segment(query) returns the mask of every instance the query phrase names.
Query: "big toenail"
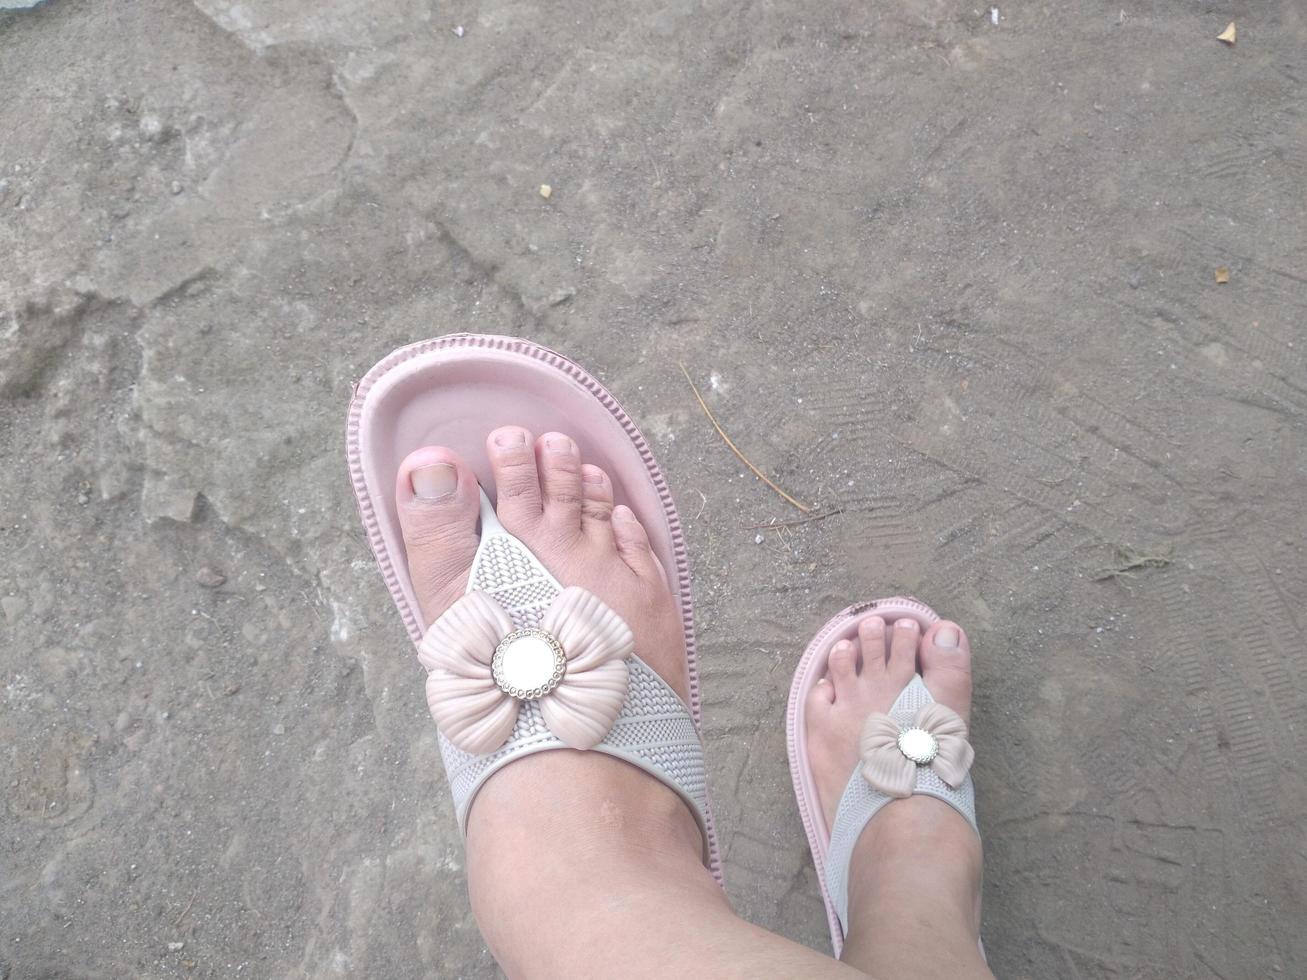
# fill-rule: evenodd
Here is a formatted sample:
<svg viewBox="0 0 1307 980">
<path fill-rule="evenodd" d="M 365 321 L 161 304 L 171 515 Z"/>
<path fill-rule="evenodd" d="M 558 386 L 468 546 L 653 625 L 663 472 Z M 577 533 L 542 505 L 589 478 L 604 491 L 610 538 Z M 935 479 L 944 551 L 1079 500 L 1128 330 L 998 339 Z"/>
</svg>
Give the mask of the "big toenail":
<svg viewBox="0 0 1307 980">
<path fill-rule="evenodd" d="M 550 452 L 557 453 L 569 454 L 573 452 L 573 444 L 571 440 L 564 436 L 550 436 L 545 439 L 546 447 Z"/>
<path fill-rule="evenodd" d="M 510 448 L 525 446 L 525 436 L 522 430 L 514 429 L 509 429 L 497 433 L 494 441 L 497 446 L 503 448 Z"/>
<path fill-rule="evenodd" d="M 450 495 L 457 487 L 458 479 L 456 468 L 450 463 L 436 463 L 416 468 L 410 474 L 410 480 L 415 496 L 424 499 L 434 499 Z"/>
<path fill-rule="evenodd" d="M 960 639 L 959 633 L 957 629 L 951 626 L 947 626 L 940 629 L 937 633 L 935 639 L 935 645 L 940 648 L 950 649 L 958 647 Z"/>
</svg>

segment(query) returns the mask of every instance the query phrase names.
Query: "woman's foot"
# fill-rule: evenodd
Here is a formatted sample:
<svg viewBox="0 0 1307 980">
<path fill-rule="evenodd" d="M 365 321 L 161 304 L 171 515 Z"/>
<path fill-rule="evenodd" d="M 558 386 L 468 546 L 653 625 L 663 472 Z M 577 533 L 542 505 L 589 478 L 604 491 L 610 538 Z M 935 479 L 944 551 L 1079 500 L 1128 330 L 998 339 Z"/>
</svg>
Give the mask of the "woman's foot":
<svg viewBox="0 0 1307 980">
<path fill-rule="evenodd" d="M 612 481 L 602 469 L 583 462 L 580 449 L 570 436 L 550 432 L 536 439 L 523 427 L 504 427 L 491 432 L 485 444 L 497 488 L 496 514 L 505 528 L 525 544 L 564 586 L 583 586 L 624 617 L 636 639 L 635 653 L 668 682 L 684 701 L 689 699 L 683 628 L 678 608 L 647 534 L 628 507 L 614 505 Z M 411 453 L 401 464 L 397 477 L 396 495 L 411 577 L 425 621 L 429 624 L 465 593 L 477 544 L 478 482 L 470 466 L 447 448 L 427 447 Z"/>
<path fill-rule="evenodd" d="M 870 616 L 860 622 L 857 639 L 838 642 L 830 652 L 826 673 L 809 694 L 806 709 L 808 755 L 828 833 L 832 826 L 838 803 L 859 760 L 858 742 L 865 718 L 873 711 L 886 713 L 916 673 L 920 673 L 932 696 L 969 722 L 971 691 L 970 649 L 964 633 L 956 623 L 941 620 L 922 633 L 919 623 L 909 617 L 900 618 L 890 627 L 880 616 Z"/>
<path fill-rule="evenodd" d="M 854 847 L 849 876 L 849 924 L 843 960 L 875 976 L 953 977 L 990 976 L 977 945 L 980 910 L 981 852 L 979 839 L 966 821 L 947 804 L 925 795 L 888 802 L 870 821 Z M 840 798 L 859 761 L 858 744 L 863 722 L 872 711 L 888 712 L 901 691 L 918 672 L 934 698 L 970 722 L 971 660 L 968 640 L 958 624 L 942 620 L 923 632 L 915 620 L 905 617 L 888 626 L 879 616 L 871 616 L 860 622 L 857 640 L 840 642 L 831 650 L 827 673 L 811 691 L 806 707 L 808 753 L 826 826 L 830 831 Z"/>
<path fill-rule="evenodd" d="M 853 971 L 736 918 L 702 860 L 702 838 L 696 821 L 679 795 L 641 769 L 602 753 L 561 750 L 527 754 L 493 773 L 481 788 L 469 813 L 466 843 L 468 886 L 474 914 L 492 953 L 508 976 L 580 978 L 620 975 L 636 978 L 673 975 L 848 976 Z M 585 464 L 574 439 L 552 432 L 537 440 L 520 427 L 492 431 L 485 446 L 497 483 L 497 516 L 506 529 L 522 541 L 563 585 L 585 586 L 623 616 L 634 633 L 636 654 L 688 701 L 688 680 L 681 615 L 644 529 L 627 507 L 614 507 L 612 482 L 600 468 Z M 430 623 L 464 593 L 477 545 L 478 485 L 471 468 L 448 449 L 428 446 L 406 457 L 398 473 L 396 495 L 411 576 L 425 622 Z M 449 923 L 424 923 L 432 936 L 446 931 Z"/>
</svg>

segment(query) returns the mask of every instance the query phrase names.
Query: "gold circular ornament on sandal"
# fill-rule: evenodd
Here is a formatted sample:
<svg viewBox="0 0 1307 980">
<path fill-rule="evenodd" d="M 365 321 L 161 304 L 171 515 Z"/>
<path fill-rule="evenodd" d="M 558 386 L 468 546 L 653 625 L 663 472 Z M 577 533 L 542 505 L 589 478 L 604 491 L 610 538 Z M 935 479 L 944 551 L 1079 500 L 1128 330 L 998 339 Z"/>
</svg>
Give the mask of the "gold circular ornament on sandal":
<svg viewBox="0 0 1307 980">
<path fill-rule="evenodd" d="M 907 759 L 919 765 L 926 765 L 933 761 L 939 753 L 939 741 L 935 735 L 921 728 L 913 727 L 901 731 L 897 740 L 898 749 Z"/>
<path fill-rule="evenodd" d="M 551 692 L 561 681 L 566 671 L 566 656 L 559 641 L 548 631 L 536 628 L 526 628 L 514 631 L 503 638 L 495 648 L 491 666 L 493 682 L 506 694 L 523 701 L 535 700 Z"/>
</svg>

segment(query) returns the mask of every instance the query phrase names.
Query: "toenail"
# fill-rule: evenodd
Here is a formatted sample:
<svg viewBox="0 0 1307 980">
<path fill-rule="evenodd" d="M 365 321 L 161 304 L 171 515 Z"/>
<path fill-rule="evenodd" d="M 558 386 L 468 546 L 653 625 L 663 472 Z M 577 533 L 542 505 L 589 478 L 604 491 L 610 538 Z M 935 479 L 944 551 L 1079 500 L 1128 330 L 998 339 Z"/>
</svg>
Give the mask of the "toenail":
<svg viewBox="0 0 1307 980">
<path fill-rule="evenodd" d="M 545 441 L 546 447 L 550 452 L 564 454 L 571 454 L 574 450 L 574 445 L 570 439 L 564 436 L 548 436 Z"/>
<path fill-rule="evenodd" d="M 852 650 L 852 645 L 850 641 L 846 640 L 842 640 L 836 643 L 835 648 L 836 652 L 846 653 Z"/>
<path fill-rule="evenodd" d="M 582 476 L 583 483 L 594 485 L 602 485 L 604 482 L 604 477 L 602 473 L 593 471 L 583 471 Z"/>
<path fill-rule="evenodd" d="M 633 512 L 628 508 L 624 506 L 617 506 L 614 510 L 612 515 L 613 519 L 619 522 L 633 522 L 635 519 Z"/>
<path fill-rule="evenodd" d="M 497 433 L 495 437 L 495 445 L 502 448 L 510 448 L 525 446 L 525 435 L 522 430 L 514 429 L 509 429 Z"/>
<path fill-rule="evenodd" d="M 435 499 L 449 495 L 456 489 L 458 481 L 456 468 L 450 463 L 435 463 L 414 469 L 410 474 L 410 480 L 415 496 L 425 499 Z"/>
<path fill-rule="evenodd" d="M 895 624 L 898 629 L 915 630 L 918 625 L 914 619 L 908 618 L 899 619 Z"/>
<path fill-rule="evenodd" d="M 952 649 L 958 647 L 960 639 L 959 633 L 957 629 L 951 626 L 947 626 L 940 629 L 937 633 L 935 639 L 935 645 L 940 648 Z"/>
</svg>

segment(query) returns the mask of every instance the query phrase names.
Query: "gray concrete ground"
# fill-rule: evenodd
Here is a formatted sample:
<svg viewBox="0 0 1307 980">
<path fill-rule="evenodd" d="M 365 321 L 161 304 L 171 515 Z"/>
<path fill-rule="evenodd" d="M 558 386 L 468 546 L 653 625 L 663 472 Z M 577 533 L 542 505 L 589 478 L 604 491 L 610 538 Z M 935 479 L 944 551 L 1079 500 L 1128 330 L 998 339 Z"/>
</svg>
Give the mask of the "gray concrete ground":
<svg viewBox="0 0 1307 980">
<path fill-rule="evenodd" d="M 0 978 L 495 976 L 465 902 L 462 860 L 416 665 L 363 541 L 344 477 L 343 422 L 352 381 L 395 345 L 454 330 L 521 333 L 567 352 L 605 379 L 645 428 L 665 465 L 689 527 L 704 656 L 706 734 L 732 899 L 746 917 L 820 949 L 828 940 L 784 760 L 783 709 L 792 667 L 813 630 L 848 600 L 910 590 L 969 626 L 977 649 L 977 776 L 987 848 L 985 942 L 1000 977 L 1301 977 L 1307 974 L 1307 652 L 1303 649 L 1307 467 L 1307 15 L 1298 0 L 999 2 L 998 24 L 971 0 L 693 2 L 338 0 L 55 1 L 0 17 L 0 675 Z M 706 423 L 675 365 L 684 361 L 738 444 L 795 496 L 842 512 L 807 524 L 757 530 L 800 515 L 740 467 Z M 1170 562 L 1100 581 L 1124 549 Z M 1215 40 L 1233 18 L 1237 47 Z"/>
</svg>

